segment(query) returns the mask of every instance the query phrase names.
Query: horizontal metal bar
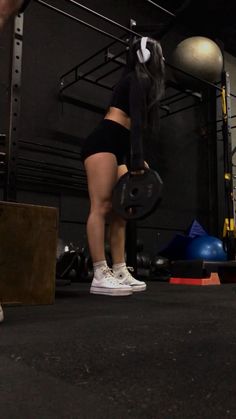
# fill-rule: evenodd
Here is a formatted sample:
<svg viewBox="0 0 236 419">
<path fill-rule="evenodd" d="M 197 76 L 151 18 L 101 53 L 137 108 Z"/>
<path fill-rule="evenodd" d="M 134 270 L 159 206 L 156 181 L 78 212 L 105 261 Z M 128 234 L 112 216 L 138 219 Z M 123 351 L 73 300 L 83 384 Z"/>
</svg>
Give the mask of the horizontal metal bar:
<svg viewBox="0 0 236 419">
<path fill-rule="evenodd" d="M 87 77 L 89 75 L 101 68 L 105 66 L 106 64 L 107 66 L 108 61 L 110 62 L 109 63 L 114 61 L 119 57 L 122 55 L 123 55 L 124 51 L 122 51 L 116 55 L 112 56 L 114 57 L 109 57 L 109 60 L 105 62 L 101 63 L 100 65 L 96 66 L 92 69 L 91 69 L 85 73 L 83 74 L 82 79 Z M 78 78 L 81 79 L 81 77 Z"/>
<path fill-rule="evenodd" d="M 97 12 L 78 2 L 74 0 L 65 0 L 68 2 L 75 5 L 84 10 L 92 14 L 97 17 L 98 17 L 115 26 L 126 31 L 126 32 L 139 37 L 143 37 L 140 34 L 124 26 L 113 20 L 112 20 L 105 16 Z"/>
<path fill-rule="evenodd" d="M 100 114 L 104 115 L 106 110 L 106 109 L 95 105 L 75 98 L 67 95 L 61 94 L 60 96 L 59 94 L 59 99 L 61 102 L 70 104 L 76 106 L 81 107 L 90 111 Z"/>
<path fill-rule="evenodd" d="M 96 82 L 98 82 L 104 78 L 114 73 L 119 70 L 123 67 L 123 64 L 118 64 L 117 62 L 117 68 L 111 70 L 104 74 L 98 78 L 97 77 Z"/>
<path fill-rule="evenodd" d="M 32 179 L 31 175 L 18 174 L 18 179 L 19 177 L 18 183 L 19 183 L 24 180 L 24 188 L 31 189 L 26 187 L 25 182 L 27 182 L 32 185 L 38 184 L 38 185 L 42 186 L 45 191 L 45 187 L 52 187 L 54 188 L 59 187 L 61 191 L 62 187 L 63 188 L 71 190 L 77 190 L 75 191 L 80 192 L 82 191 L 87 192 L 87 188 L 85 184 L 81 183 L 73 183 L 75 184 L 67 183 L 58 183 L 57 180 L 59 179 L 52 179 L 48 178 L 44 179 L 36 177 Z"/>
<path fill-rule="evenodd" d="M 151 0 L 146 0 L 147 2 L 153 5 L 167 14 L 173 17 L 176 17 L 176 15 L 168 10 L 159 5 Z"/>
<path fill-rule="evenodd" d="M 172 69 L 176 70 L 204 84 L 214 88 L 217 90 L 222 91 L 222 88 L 217 86 L 217 85 L 206 80 L 193 75 L 192 74 L 185 71 L 179 68 L 178 68 L 171 64 L 165 61 L 165 65 L 171 68 Z"/>
<path fill-rule="evenodd" d="M 59 170 L 67 169 L 65 170 L 71 171 L 80 172 L 78 171 L 85 172 L 81 169 L 73 168 L 70 166 L 58 164 L 53 163 L 40 160 L 37 160 L 26 158 L 20 156 L 19 155 L 18 160 L 24 162 L 32 163 L 32 165 L 33 169 L 35 164 L 36 165 L 35 167 L 51 166 L 49 167 L 54 170 L 54 167 L 56 171 L 58 167 Z M 20 163 L 19 161 L 19 165 L 21 165 L 24 163 Z M 70 174 L 69 172 L 68 174 Z"/>
<path fill-rule="evenodd" d="M 73 20 L 78 22 L 83 25 L 100 33 L 112 39 L 114 39 L 118 42 L 123 43 L 121 44 L 127 45 L 128 43 L 117 37 L 107 32 L 88 23 L 82 20 L 59 9 L 47 3 L 42 0 L 34 0 L 38 3 L 60 14 Z"/>
<path fill-rule="evenodd" d="M 116 55 L 112 53 L 108 50 L 107 54 L 106 55 L 106 62 L 108 62 L 112 60 L 113 61 L 124 66 L 126 65 L 126 60 L 118 57 L 120 56 L 127 52 L 126 50 L 121 53 Z"/>
<path fill-rule="evenodd" d="M 183 92 L 179 92 L 177 93 L 176 93 L 167 97 L 165 97 L 160 101 L 162 102 L 170 100 L 181 95 Z"/>
<path fill-rule="evenodd" d="M 94 84 L 100 87 L 107 89 L 107 90 L 112 91 L 112 87 L 99 83 L 99 82 L 97 83 L 95 79 L 91 77 L 81 77 L 68 84 L 62 89 L 61 90 L 61 94 L 63 94 L 62 92 L 74 84 L 79 80 L 81 80 L 91 83 L 89 84 Z M 81 74 L 83 74 L 82 72 Z"/>
<path fill-rule="evenodd" d="M 172 104 L 179 102 L 181 100 L 183 100 L 189 98 L 189 96 L 183 95 L 185 96 L 178 97 L 174 99 L 169 101 L 166 103 L 165 104 L 166 106 L 170 106 Z"/>
<path fill-rule="evenodd" d="M 40 149 L 40 148 L 32 146 L 33 145 L 24 146 L 26 145 L 20 145 L 20 149 L 37 152 L 39 153 L 43 153 L 47 155 L 51 155 L 60 157 L 64 159 L 67 159 L 76 161 L 80 161 L 80 155 L 79 153 L 78 157 L 70 155 L 68 155 L 64 153 L 60 153 L 55 150 L 55 151 L 49 149 L 43 150 Z"/>
<path fill-rule="evenodd" d="M 164 105 L 160 105 L 160 109 L 168 113 L 169 115 L 170 109 L 168 106 Z"/>
<path fill-rule="evenodd" d="M 67 177 L 62 174 L 58 173 L 52 173 L 48 171 L 44 171 L 32 172 L 33 171 L 29 169 L 31 168 L 26 168 L 22 167 L 18 172 L 18 175 L 21 176 L 29 176 L 33 178 L 40 178 L 44 179 L 45 178 L 49 178 L 58 180 L 62 180 L 62 181 L 71 183 L 72 182 L 77 183 L 81 183 L 85 185 L 86 185 L 86 178 L 80 177 L 71 176 Z"/>
<path fill-rule="evenodd" d="M 176 114 L 183 111 L 187 110 L 200 105 L 200 103 L 195 103 L 195 104 L 185 107 L 182 108 L 175 111 L 171 112 L 167 115 L 161 116 L 160 119 L 163 119 L 170 116 L 174 114 Z"/>
<path fill-rule="evenodd" d="M 65 156 L 63 153 L 68 153 L 73 154 L 79 156 L 77 157 L 71 156 L 67 156 L 66 157 L 74 159 L 76 159 L 80 158 L 81 153 L 76 151 L 64 149 L 65 148 L 59 148 L 52 146 L 35 142 L 20 140 L 19 139 L 19 144 L 21 148 L 28 149 L 34 149 L 38 147 L 41 148 L 46 149 L 46 153 L 50 153 L 50 149 L 53 154 L 65 157 Z M 62 153 L 59 153 L 60 150 Z"/>
<path fill-rule="evenodd" d="M 24 174 L 30 173 L 33 176 L 37 176 L 35 177 L 48 175 L 52 176 L 56 176 L 64 179 L 65 180 L 77 180 L 75 179 L 81 180 L 85 180 L 84 176 L 70 174 L 63 171 L 53 170 L 48 169 L 39 167 L 27 166 L 23 166 L 19 165 L 18 168 L 18 173 L 20 174 L 24 172 Z"/>
<path fill-rule="evenodd" d="M 84 80 L 92 84 L 94 84 L 98 86 L 98 87 L 102 87 L 110 91 L 114 90 L 113 89 L 113 86 L 106 84 L 100 83 L 97 79 L 92 76 L 84 76 L 83 75 L 82 80 Z"/>
<path fill-rule="evenodd" d="M 166 90 L 169 88 L 173 88 L 179 92 L 179 94 L 183 93 L 187 95 L 195 97 L 200 100 L 202 99 L 202 94 L 199 92 L 184 88 L 184 87 L 177 83 L 171 80 L 166 80 Z M 165 98 L 161 99 L 164 100 L 165 100 Z M 189 75 L 191 74 L 186 73 Z"/>
<path fill-rule="evenodd" d="M 230 128 L 231 130 L 236 128 L 236 124 L 235 126 L 231 126 Z M 217 132 L 222 132 L 222 127 L 221 129 L 219 129 L 215 132 L 219 133 Z"/>
</svg>

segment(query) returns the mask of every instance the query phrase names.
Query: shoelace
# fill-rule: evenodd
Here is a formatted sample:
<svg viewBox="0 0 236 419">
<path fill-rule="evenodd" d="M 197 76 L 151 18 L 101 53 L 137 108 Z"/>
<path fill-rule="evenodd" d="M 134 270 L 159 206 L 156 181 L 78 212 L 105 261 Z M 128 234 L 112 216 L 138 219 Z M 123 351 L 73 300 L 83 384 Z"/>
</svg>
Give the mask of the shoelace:
<svg viewBox="0 0 236 419">
<path fill-rule="evenodd" d="M 102 272 L 105 277 L 110 276 L 112 276 L 113 278 L 114 275 L 111 269 L 107 266 L 106 268 L 105 266 L 102 270 Z"/>
<path fill-rule="evenodd" d="M 134 280 L 135 279 L 131 274 L 131 272 L 134 272 L 134 268 L 132 267 L 127 266 L 128 276 L 130 279 Z"/>
<path fill-rule="evenodd" d="M 102 272 L 105 278 L 109 278 L 110 283 L 114 284 L 118 284 L 116 283 L 118 282 L 114 275 L 112 271 L 109 267 L 104 267 L 102 270 Z"/>
</svg>

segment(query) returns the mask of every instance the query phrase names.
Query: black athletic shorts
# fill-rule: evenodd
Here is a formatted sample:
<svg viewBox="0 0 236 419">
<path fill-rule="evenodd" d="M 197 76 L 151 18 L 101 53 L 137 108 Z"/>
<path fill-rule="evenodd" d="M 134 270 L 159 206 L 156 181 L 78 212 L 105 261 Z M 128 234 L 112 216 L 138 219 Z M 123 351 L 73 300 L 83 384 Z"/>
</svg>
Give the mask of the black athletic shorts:
<svg viewBox="0 0 236 419">
<path fill-rule="evenodd" d="M 22 5 L 19 11 L 19 13 L 23 13 L 30 2 L 32 0 L 24 0 Z"/>
<path fill-rule="evenodd" d="M 103 119 L 98 126 L 87 138 L 84 143 L 82 148 L 81 157 L 83 162 L 87 157 L 96 153 L 103 152 L 109 152 L 115 155 L 117 160 L 118 165 L 125 164 L 129 166 L 130 152 L 130 131 L 126 128 L 120 124 L 114 121 L 106 119 Z"/>
</svg>

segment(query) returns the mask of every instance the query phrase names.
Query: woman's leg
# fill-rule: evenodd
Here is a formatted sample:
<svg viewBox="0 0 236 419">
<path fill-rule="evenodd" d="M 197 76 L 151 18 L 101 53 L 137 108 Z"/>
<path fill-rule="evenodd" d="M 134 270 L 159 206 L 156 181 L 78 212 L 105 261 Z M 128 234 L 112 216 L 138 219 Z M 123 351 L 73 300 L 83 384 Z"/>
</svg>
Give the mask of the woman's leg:
<svg viewBox="0 0 236 419">
<path fill-rule="evenodd" d="M 105 153 L 97 153 L 90 156 L 85 160 L 84 164 L 87 176 L 88 189 L 90 200 L 90 211 L 87 223 L 87 234 L 91 257 L 94 263 L 105 259 L 104 242 L 105 223 L 106 217 L 111 210 L 111 200 L 112 190 L 116 182 L 117 176 L 117 164 L 116 157 L 110 153 Z"/>
<path fill-rule="evenodd" d="M 120 283 L 113 275 L 107 265 L 105 258 L 105 251 L 104 247 L 105 235 L 105 225 L 106 217 L 111 210 L 112 206 L 111 201 L 112 191 L 117 179 L 117 164 L 116 157 L 111 153 L 103 152 L 91 155 L 84 161 L 85 169 L 87 174 L 88 188 L 91 206 L 89 216 L 87 222 L 87 234 L 90 252 L 92 258 L 94 270 L 94 277 L 91 285 L 90 292 L 95 294 L 99 294 L 115 296 L 122 296 L 132 294 L 132 288 L 128 285 Z"/>
<path fill-rule="evenodd" d="M 109 231 L 109 236 L 110 248 L 113 264 L 121 263 L 125 262 L 125 237 L 126 225 L 126 221 L 118 215 L 113 211 L 110 216 Z M 128 171 L 127 167 L 124 163 L 123 165 L 118 166 L 117 177 L 117 181 L 124 174 Z"/>
</svg>

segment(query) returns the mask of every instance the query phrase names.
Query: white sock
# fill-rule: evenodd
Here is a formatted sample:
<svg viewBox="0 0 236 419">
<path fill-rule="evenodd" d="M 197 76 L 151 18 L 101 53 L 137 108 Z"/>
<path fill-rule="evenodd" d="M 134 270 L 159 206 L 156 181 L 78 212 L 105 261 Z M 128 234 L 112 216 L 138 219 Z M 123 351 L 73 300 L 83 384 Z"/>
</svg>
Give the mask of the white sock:
<svg viewBox="0 0 236 419">
<path fill-rule="evenodd" d="M 124 262 L 121 263 L 113 264 L 112 268 L 113 272 L 116 272 L 124 268 L 126 268 L 126 263 Z"/>
<path fill-rule="evenodd" d="M 93 263 L 94 277 L 95 275 L 96 279 L 102 279 L 103 275 L 102 270 L 103 272 L 103 269 L 108 267 L 106 260 L 103 260 L 99 261 L 95 263 Z"/>
</svg>

